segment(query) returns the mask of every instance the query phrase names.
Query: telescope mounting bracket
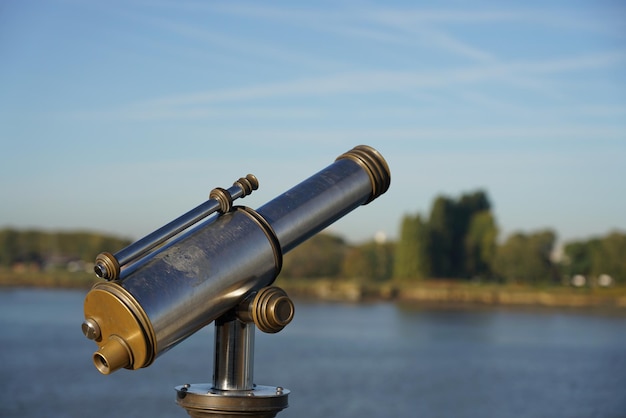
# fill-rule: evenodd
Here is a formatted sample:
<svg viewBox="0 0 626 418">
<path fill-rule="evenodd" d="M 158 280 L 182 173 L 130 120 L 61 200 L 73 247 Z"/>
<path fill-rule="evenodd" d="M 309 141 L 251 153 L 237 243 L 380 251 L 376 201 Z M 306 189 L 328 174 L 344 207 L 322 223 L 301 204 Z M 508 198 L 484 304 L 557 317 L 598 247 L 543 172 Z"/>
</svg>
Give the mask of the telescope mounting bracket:
<svg viewBox="0 0 626 418">
<path fill-rule="evenodd" d="M 177 404 L 186 409 L 191 418 L 214 417 L 231 417 L 240 416 L 266 418 L 271 418 L 288 406 L 288 396 L 291 391 L 279 386 L 263 386 L 254 384 L 253 375 L 254 347 L 254 337 L 256 328 L 268 333 L 276 333 L 283 329 L 292 319 L 295 312 L 293 302 L 280 287 L 270 286 L 253 293 L 238 306 L 215 320 L 214 369 L 212 384 L 186 384 L 175 387 L 177 394 Z"/>
</svg>

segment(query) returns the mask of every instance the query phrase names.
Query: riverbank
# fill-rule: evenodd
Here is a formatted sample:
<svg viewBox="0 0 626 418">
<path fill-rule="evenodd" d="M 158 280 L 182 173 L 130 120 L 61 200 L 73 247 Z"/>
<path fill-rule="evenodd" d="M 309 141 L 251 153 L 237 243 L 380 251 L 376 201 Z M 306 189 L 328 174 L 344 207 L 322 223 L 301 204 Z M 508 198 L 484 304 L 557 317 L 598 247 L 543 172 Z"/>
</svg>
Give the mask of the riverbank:
<svg viewBox="0 0 626 418">
<path fill-rule="evenodd" d="M 20 271 L 16 271 L 5 269 L 0 269 L 0 286 L 7 287 L 27 287 L 50 288 L 81 288 L 88 289 L 99 280 L 93 272 L 79 271 L 72 272 L 65 270 L 58 270 L 42 271 L 34 269 Z"/>
<path fill-rule="evenodd" d="M 282 287 L 293 297 L 318 300 L 356 303 L 380 300 L 427 304 L 469 304 L 582 308 L 597 307 L 615 309 L 626 309 L 626 287 L 595 288 L 576 288 L 564 286 L 536 287 L 520 285 L 506 285 L 486 283 L 472 283 L 452 281 L 422 281 L 410 284 L 401 284 L 389 282 L 377 284 L 364 284 L 346 280 L 297 280 L 280 277 L 275 284 Z M 88 289 L 99 280 L 91 273 L 83 271 L 73 272 L 63 271 L 29 271 L 17 272 L 0 270 L 0 286 L 11 287 L 66 288 Z"/>
<path fill-rule="evenodd" d="M 291 296 L 333 301 L 361 302 L 371 300 L 394 300 L 408 303 L 502 305 L 557 307 L 580 308 L 598 307 L 620 309 L 626 309 L 626 288 L 619 287 L 605 288 L 575 288 L 563 286 L 539 287 L 516 285 L 483 284 L 448 281 L 423 281 L 408 285 L 388 283 L 376 285 L 367 285 L 346 281 L 342 282 L 321 280 L 311 281 L 297 281 L 278 279 L 277 285 L 282 286 Z"/>
</svg>

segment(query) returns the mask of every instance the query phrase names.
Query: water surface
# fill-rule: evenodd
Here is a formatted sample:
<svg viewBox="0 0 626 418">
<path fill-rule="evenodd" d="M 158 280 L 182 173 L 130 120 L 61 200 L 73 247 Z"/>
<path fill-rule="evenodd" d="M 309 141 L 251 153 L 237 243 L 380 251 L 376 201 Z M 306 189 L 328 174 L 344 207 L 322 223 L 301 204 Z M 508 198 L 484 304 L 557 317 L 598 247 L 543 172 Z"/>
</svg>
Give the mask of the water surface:
<svg viewBox="0 0 626 418">
<path fill-rule="evenodd" d="M 296 301 L 296 318 L 278 335 L 256 334 L 255 382 L 259 384 L 290 388 L 290 407 L 277 416 L 286 418 L 341 417 L 581 417 L 626 418 L 626 321 L 625 316 L 587 311 L 529 310 L 498 308 L 430 308 L 382 303 L 355 305 Z M 175 404 L 174 385 L 209 382 L 212 374 L 212 326 L 207 327 L 157 359 L 150 367 L 136 371 L 122 370 L 106 377 L 98 373 L 90 361 L 96 345 L 81 334 L 83 291 L 5 289 L 0 291 L 0 417 L 186 417 L 186 412 Z"/>
</svg>

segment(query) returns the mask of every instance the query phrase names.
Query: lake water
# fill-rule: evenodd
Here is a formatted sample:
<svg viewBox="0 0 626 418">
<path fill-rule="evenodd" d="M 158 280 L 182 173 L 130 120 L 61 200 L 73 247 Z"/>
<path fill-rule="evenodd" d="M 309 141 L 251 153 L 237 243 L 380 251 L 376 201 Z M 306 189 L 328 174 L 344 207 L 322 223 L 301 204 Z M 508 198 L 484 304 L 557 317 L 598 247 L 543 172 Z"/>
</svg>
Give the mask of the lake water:
<svg viewBox="0 0 626 418">
<path fill-rule="evenodd" d="M 335 417 L 581 417 L 626 418 L 626 316 L 586 311 L 530 310 L 498 308 L 430 308 L 382 303 L 353 305 L 296 301 L 296 318 L 278 335 L 256 334 L 255 381 L 259 384 L 290 388 L 290 407 L 277 415 L 284 418 Z M 212 374 L 212 326 L 207 327 L 157 359 L 150 367 L 136 371 L 121 370 L 107 377 L 98 373 L 90 360 L 96 345 L 81 334 L 83 291 L 0 289 L 0 417 L 187 417 L 186 412 L 175 404 L 174 385 L 209 382 Z"/>
</svg>

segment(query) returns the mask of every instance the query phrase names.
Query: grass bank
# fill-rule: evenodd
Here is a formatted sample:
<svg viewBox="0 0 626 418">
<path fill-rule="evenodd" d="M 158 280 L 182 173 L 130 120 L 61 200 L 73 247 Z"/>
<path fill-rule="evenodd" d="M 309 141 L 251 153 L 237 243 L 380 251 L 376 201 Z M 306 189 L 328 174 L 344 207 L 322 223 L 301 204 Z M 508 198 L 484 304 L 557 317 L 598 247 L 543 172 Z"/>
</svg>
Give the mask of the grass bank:
<svg viewBox="0 0 626 418">
<path fill-rule="evenodd" d="M 279 277 L 275 284 L 282 287 L 293 297 L 330 301 L 355 302 L 382 300 L 429 304 L 463 304 L 531 306 L 583 308 L 594 307 L 626 309 L 626 287 L 594 288 L 575 288 L 563 286 L 554 286 L 536 287 L 525 285 L 506 285 L 449 281 L 424 281 L 408 284 L 390 282 L 365 284 L 347 280 L 332 280 L 318 279 L 314 280 L 294 279 Z M 70 272 L 66 270 L 38 271 L 14 271 L 0 268 L 0 286 L 55 288 L 69 288 L 88 289 L 99 280 L 93 273 L 82 271 Z"/>
<path fill-rule="evenodd" d="M 437 304 L 465 304 L 564 307 L 597 307 L 626 309 L 626 287 L 596 288 L 574 288 L 563 286 L 538 287 L 517 285 L 480 284 L 461 282 L 425 281 L 409 284 L 384 283 L 380 284 L 363 284 L 347 281 L 315 280 L 292 280 L 281 278 L 276 283 L 293 296 L 335 301 L 343 301 L 358 302 L 368 300 L 394 300 L 406 302 Z"/>
</svg>

